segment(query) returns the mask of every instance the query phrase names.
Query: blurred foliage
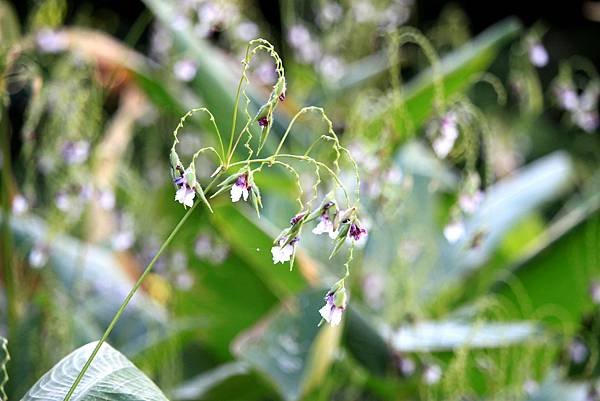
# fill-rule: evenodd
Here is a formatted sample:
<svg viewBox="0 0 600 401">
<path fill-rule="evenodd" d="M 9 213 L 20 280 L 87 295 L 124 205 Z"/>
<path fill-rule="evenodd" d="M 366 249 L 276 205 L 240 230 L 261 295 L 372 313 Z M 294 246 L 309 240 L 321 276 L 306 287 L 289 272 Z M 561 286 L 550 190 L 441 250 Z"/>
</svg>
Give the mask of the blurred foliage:
<svg viewBox="0 0 600 401">
<path fill-rule="evenodd" d="M 319 236 L 303 235 L 293 270 L 273 264 L 269 250 L 279 231 L 297 211 L 297 201 L 326 194 L 312 189 L 310 168 L 291 180 L 283 168 L 266 169 L 257 180 L 264 206 L 258 219 L 251 205 L 232 204 L 226 195 L 211 199 L 212 214 L 203 205 L 194 211 L 148 275 L 92 365 L 81 399 L 266 400 L 599 400 L 600 348 L 600 194 L 598 118 L 599 79 L 595 66 L 582 55 L 559 60 L 543 36 L 554 28 L 541 22 L 528 28 L 512 17 L 472 36 L 466 14 L 457 5 L 447 5 L 433 24 L 419 23 L 412 0 L 282 1 L 269 5 L 280 24 L 269 23 L 255 2 L 199 0 L 143 0 L 146 9 L 132 21 L 116 14 L 94 15 L 86 5 L 59 0 L 30 1 L 19 16 L 9 2 L 0 0 L 1 257 L 0 340 L 9 339 L 0 349 L 0 391 L 1 399 L 61 400 L 134 283 L 185 212 L 174 200 L 168 156 L 177 120 L 189 110 L 203 106 L 211 110 L 221 133 L 244 128 L 243 117 L 233 123 L 236 90 L 248 41 L 261 36 L 273 42 L 284 63 L 288 89 L 275 114 L 265 150 L 275 149 L 291 119 L 305 105 L 323 106 L 342 142 L 358 163 L 361 180 L 357 187 L 348 162 L 341 163 L 343 184 L 361 192 L 362 216 L 370 234 L 354 249 L 347 286 L 349 300 L 341 325 L 318 324 L 324 293 L 343 273 L 348 250 L 329 259 L 331 250 Z M 255 115 L 278 79 L 272 60 L 259 53 L 247 67 L 248 113 Z M 198 147 L 218 146 L 210 119 L 194 113 L 179 132 L 179 153 L 189 160 Z M 297 120 L 284 152 L 302 155 L 326 126 L 310 115 Z M 201 186 L 218 165 L 200 156 L 196 167 Z M 328 149 L 317 147 L 318 156 L 334 160 Z M 125 35 L 113 28 L 121 23 L 129 28 Z M 258 138 L 261 127 L 253 123 L 249 129 Z M 333 181 L 323 177 L 323 189 Z"/>
</svg>

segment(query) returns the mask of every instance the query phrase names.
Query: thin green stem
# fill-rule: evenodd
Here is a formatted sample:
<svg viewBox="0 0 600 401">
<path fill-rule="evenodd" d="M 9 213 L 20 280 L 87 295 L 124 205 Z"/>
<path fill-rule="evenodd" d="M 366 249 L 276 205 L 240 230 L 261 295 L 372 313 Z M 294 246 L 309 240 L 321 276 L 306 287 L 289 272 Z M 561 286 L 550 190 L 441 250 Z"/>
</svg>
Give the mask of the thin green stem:
<svg viewBox="0 0 600 401">
<path fill-rule="evenodd" d="M 104 333 L 84 365 L 65 397 L 63 401 L 69 401 L 78 385 L 81 381 L 101 347 L 111 333 L 114 327 L 128 305 L 130 301 L 139 288 L 146 277 L 151 271 L 155 263 L 172 241 L 181 228 L 197 206 L 203 202 L 197 201 L 187 212 L 171 232 L 154 257 L 147 266 L 123 302 Z M 217 175 L 206 187 L 205 192 L 211 188 L 218 177 Z"/>
<path fill-rule="evenodd" d="M 233 144 L 233 139 L 235 135 L 235 131 L 237 123 L 237 118 L 239 102 L 240 98 L 241 90 L 243 83 L 246 77 L 244 72 L 241 77 L 236 90 L 236 94 L 233 113 L 231 130 L 230 135 L 229 142 L 226 159 L 228 164 L 231 159 L 231 156 L 233 152 L 232 148 Z M 245 54 L 244 64 L 248 58 L 249 50 L 250 46 L 248 46 L 246 50 L 246 56 Z M 246 64 L 243 67 L 244 71 L 246 68 Z"/>
</svg>

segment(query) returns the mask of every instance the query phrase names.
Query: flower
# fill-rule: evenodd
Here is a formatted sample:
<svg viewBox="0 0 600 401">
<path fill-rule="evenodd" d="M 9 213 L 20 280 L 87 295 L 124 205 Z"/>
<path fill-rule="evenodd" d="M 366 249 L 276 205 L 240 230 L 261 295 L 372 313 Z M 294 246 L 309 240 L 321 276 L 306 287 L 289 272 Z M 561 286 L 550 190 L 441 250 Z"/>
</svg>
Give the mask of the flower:
<svg viewBox="0 0 600 401">
<path fill-rule="evenodd" d="M 456 120 L 456 115 L 450 111 L 441 119 L 440 126 L 440 135 L 432 142 L 433 149 L 437 156 L 444 159 L 451 151 L 457 138 L 459 133 Z"/>
<path fill-rule="evenodd" d="M 179 202 L 185 206 L 189 207 L 193 206 L 193 200 L 195 196 L 195 190 L 186 185 L 185 185 L 178 189 L 175 196 L 175 200 Z"/>
<path fill-rule="evenodd" d="M 286 244 L 287 240 L 287 237 L 283 237 L 278 240 L 276 245 L 271 248 L 272 255 L 274 264 L 290 261 L 295 249 L 295 245 L 300 239 L 296 237 Z"/>
<path fill-rule="evenodd" d="M 452 243 L 456 243 L 458 241 L 464 236 L 465 232 L 465 228 L 464 223 L 460 220 L 455 220 L 450 223 L 444 228 L 444 235 L 448 242 Z"/>
<path fill-rule="evenodd" d="M 459 205 L 462 210 L 466 213 L 471 214 L 475 212 L 480 206 L 484 199 L 484 193 L 480 189 L 471 194 L 464 193 L 459 196 Z"/>
<path fill-rule="evenodd" d="M 326 212 L 320 216 L 319 222 L 317 225 L 312 231 L 313 234 L 319 235 L 324 233 L 328 234 L 330 238 L 334 239 L 337 235 L 337 231 L 334 231 L 334 227 L 333 223 Z"/>
<path fill-rule="evenodd" d="M 232 202 L 237 202 L 243 197 L 244 201 L 247 201 L 249 194 L 249 189 L 251 188 L 248 182 L 248 178 L 247 174 L 241 174 L 236 180 L 236 181 L 232 187 L 230 193 Z"/>
<path fill-rule="evenodd" d="M 50 29 L 43 29 L 37 34 L 36 39 L 37 45 L 41 52 L 50 54 L 54 54 L 59 53 L 67 49 L 68 43 L 68 38 L 64 32 L 60 32 L 54 31 Z"/>
<path fill-rule="evenodd" d="M 549 57 L 547 52 L 544 46 L 539 42 L 535 42 L 530 45 L 528 51 L 530 60 L 533 65 L 537 67 L 544 67 L 548 63 Z"/>
<path fill-rule="evenodd" d="M 196 64 L 193 60 L 189 59 L 183 59 L 176 62 L 173 67 L 173 71 L 175 76 L 179 81 L 188 82 L 192 80 L 196 76 L 197 72 L 197 68 Z"/>
<path fill-rule="evenodd" d="M 331 290 L 326 294 L 325 299 L 325 304 L 319 311 L 319 312 L 323 319 L 332 325 L 337 325 L 341 322 L 342 314 L 346 307 L 347 300 L 346 291 L 343 285 L 336 290 Z"/>
<path fill-rule="evenodd" d="M 88 158 L 90 146 L 89 142 L 85 140 L 80 140 L 76 141 L 68 141 L 64 143 L 62 150 L 63 157 L 67 164 L 76 165 L 85 162 Z"/>
<path fill-rule="evenodd" d="M 441 368 L 437 365 L 433 364 L 433 365 L 428 366 L 424 369 L 423 374 L 423 379 L 427 384 L 431 385 L 436 383 L 440 380 L 442 376 L 442 372 Z"/>
<path fill-rule="evenodd" d="M 184 207 L 192 207 L 195 194 L 195 190 L 188 181 L 188 179 L 182 170 L 181 166 L 177 166 L 176 170 L 179 172 L 180 176 L 174 179 L 174 183 L 180 188 L 176 192 L 175 196 L 175 200 L 184 205 Z M 190 173 L 189 171 L 186 173 Z"/>
<path fill-rule="evenodd" d="M 577 94 L 575 90 L 571 88 L 565 87 L 557 89 L 556 94 L 559 104 L 563 109 L 571 111 L 576 109 L 579 104 L 579 99 Z"/>
<path fill-rule="evenodd" d="M 354 222 L 350 225 L 349 234 L 355 241 L 359 241 L 362 237 L 367 235 L 367 231 L 366 229 L 359 226 L 358 222 Z"/>
<path fill-rule="evenodd" d="M 31 267 L 37 269 L 44 267 L 48 261 L 49 253 L 48 246 L 42 242 L 37 242 L 31 250 L 30 255 L 29 253 L 28 261 Z"/>
<path fill-rule="evenodd" d="M 23 196 L 19 194 L 18 194 L 13 198 L 12 203 L 12 213 L 18 216 L 19 216 L 27 212 L 29 205 L 27 199 Z"/>
</svg>

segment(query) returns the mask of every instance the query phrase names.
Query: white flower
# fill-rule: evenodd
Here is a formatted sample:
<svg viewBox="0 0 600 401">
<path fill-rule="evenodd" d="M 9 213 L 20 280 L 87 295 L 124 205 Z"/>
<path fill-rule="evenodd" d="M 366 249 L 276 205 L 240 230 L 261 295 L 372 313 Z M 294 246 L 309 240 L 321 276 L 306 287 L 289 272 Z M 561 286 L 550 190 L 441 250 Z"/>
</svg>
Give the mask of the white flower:
<svg viewBox="0 0 600 401">
<path fill-rule="evenodd" d="M 312 233 L 318 235 L 325 233 L 327 233 L 332 239 L 335 238 L 334 233 L 337 235 L 337 232 L 334 231 L 333 223 L 330 219 L 327 214 L 323 214 L 320 218 L 319 222 L 315 228 L 313 228 Z"/>
<path fill-rule="evenodd" d="M 451 243 L 455 243 L 461 239 L 465 235 L 465 230 L 464 223 L 460 220 L 456 220 L 448 224 L 444 229 L 444 235 L 447 240 Z"/>
<path fill-rule="evenodd" d="M 184 184 L 177 191 L 175 196 L 175 200 L 188 207 L 192 207 L 193 206 L 193 202 L 195 195 L 195 190 Z"/>
<path fill-rule="evenodd" d="M 578 108 L 579 103 L 579 99 L 577 94 L 574 89 L 566 88 L 564 89 L 559 89 L 557 95 L 560 106 L 566 110 L 572 111 Z"/>
<path fill-rule="evenodd" d="M 116 201 L 115 195 L 113 191 L 106 189 L 108 190 L 100 190 L 98 194 L 98 198 L 100 206 L 105 210 L 111 210 L 114 208 Z"/>
<path fill-rule="evenodd" d="M 196 76 L 197 72 L 197 67 L 194 61 L 189 59 L 183 59 L 178 61 L 174 64 L 173 69 L 174 74 L 177 79 L 184 82 L 188 82 L 192 80 Z"/>
<path fill-rule="evenodd" d="M 250 187 L 248 183 L 247 177 L 244 173 L 237 178 L 237 180 L 231 188 L 231 192 L 230 193 L 232 202 L 237 202 L 243 197 L 244 201 L 247 201 L 249 194 L 249 189 Z"/>
<path fill-rule="evenodd" d="M 67 48 L 68 44 L 68 39 L 65 33 L 61 32 L 57 32 L 50 29 L 44 29 L 39 31 L 36 37 L 37 47 L 44 53 L 55 54 L 63 51 Z"/>
<path fill-rule="evenodd" d="M 459 134 L 457 125 L 456 124 L 456 115 L 453 113 L 449 113 L 441 119 L 440 128 L 440 135 L 432 142 L 433 149 L 437 156 L 441 158 L 445 158 L 450 153 Z"/>
<path fill-rule="evenodd" d="M 280 245 L 285 243 L 288 239 L 284 237 L 278 241 L 278 244 L 272 247 L 271 250 L 272 255 L 274 264 L 287 262 L 290 261 L 295 249 L 295 244 L 299 239 L 294 239 L 288 244 L 282 246 Z"/>
<path fill-rule="evenodd" d="M 341 321 L 343 309 L 335 307 L 334 305 L 327 304 L 321 308 L 319 312 L 323 319 L 332 325 L 338 325 Z"/>
<path fill-rule="evenodd" d="M 319 311 L 319 312 L 323 319 L 332 325 L 337 325 L 341 322 L 342 314 L 345 309 L 346 305 L 346 292 L 343 286 L 334 292 L 328 292 L 325 298 L 326 303 Z"/>
<path fill-rule="evenodd" d="M 480 206 L 484 199 L 484 194 L 481 190 L 477 190 L 472 194 L 461 194 L 459 197 L 459 205 L 462 210 L 466 213 L 471 214 L 475 212 Z"/>
<path fill-rule="evenodd" d="M 35 244 L 30 253 L 28 259 L 30 266 L 36 269 L 42 268 L 46 264 L 48 260 L 48 249 L 46 245 L 42 243 Z"/>
<path fill-rule="evenodd" d="M 542 44 L 537 42 L 529 46 L 529 57 L 532 64 L 537 67 L 544 67 L 548 62 L 549 58 L 548 54 L 546 50 Z"/>
<path fill-rule="evenodd" d="M 75 165 L 83 163 L 87 160 L 89 155 L 90 145 L 88 141 L 84 140 L 79 140 L 77 141 L 67 141 L 63 146 L 62 153 L 65 160 L 67 164 Z"/>
<path fill-rule="evenodd" d="M 442 375 L 442 371 L 440 367 L 437 365 L 431 365 L 427 367 L 426 368 L 423 373 L 423 379 L 426 383 L 431 385 L 436 383 L 440 380 Z"/>
<path fill-rule="evenodd" d="M 13 214 L 18 215 L 16 216 L 21 215 L 28 211 L 29 206 L 27 200 L 24 196 L 18 194 L 13 198 L 12 205 L 12 210 Z"/>
<path fill-rule="evenodd" d="M 133 245 L 135 241 L 135 237 L 133 232 L 129 230 L 122 230 L 113 235 L 111 240 L 111 244 L 113 249 L 117 251 L 123 251 L 129 249 Z"/>
</svg>

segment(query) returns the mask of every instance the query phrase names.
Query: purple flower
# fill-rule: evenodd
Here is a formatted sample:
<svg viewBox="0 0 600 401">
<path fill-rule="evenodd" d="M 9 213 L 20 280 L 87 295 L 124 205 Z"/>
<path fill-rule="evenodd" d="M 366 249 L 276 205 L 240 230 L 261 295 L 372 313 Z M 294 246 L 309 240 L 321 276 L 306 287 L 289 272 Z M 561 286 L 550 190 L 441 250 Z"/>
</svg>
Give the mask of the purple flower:
<svg viewBox="0 0 600 401">
<path fill-rule="evenodd" d="M 341 322 L 342 314 L 346 307 L 347 300 L 346 291 L 343 286 L 338 289 L 334 291 L 329 291 L 326 295 L 325 300 L 325 304 L 319 311 L 319 312 L 323 319 L 332 325 L 337 325 Z"/>
<path fill-rule="evenodd" d="M 232 202 L 237 202 L 243 197 L 244 201 L 247 201 L 249 195 L 249 191 L 251 187 L 248 181 L 248 176 L 245 172 L 244 174 L 239 175 L 234 184 L 231 188 L 230 194 Z"/>
<path fill-rule="evenodd" d="M 364 228 L 360 227 L 358 223 L 354 222 L 350 225 L 349 234 L 355 241 L 359 241 L 362 237 L 367 235 L 367 230 Z"/>
<path fill-rule="evenodd" d="M 263 128 L 268 126 L 269 122 L 268 118 L 265 116 L 258 119 L 258 123 L 260 127 L 264 127 Z"/>
<path fill-rule="evenodd" d="M 271 248 L 272 255 L 274 264 L 287 262 L 290 261 L 292 256 L 294 252 L 296 243 L 300 241 L 298 237 L 293 238 L 288 244 L 284 244 L 287 242 L 287 237 L 282 237 L 284 238 L 279 239 L 276 245 Z"/>
</svg>

